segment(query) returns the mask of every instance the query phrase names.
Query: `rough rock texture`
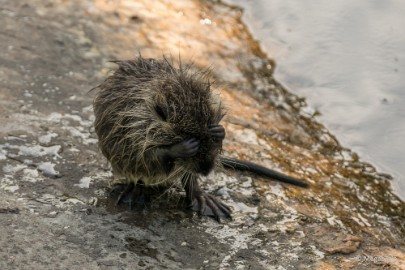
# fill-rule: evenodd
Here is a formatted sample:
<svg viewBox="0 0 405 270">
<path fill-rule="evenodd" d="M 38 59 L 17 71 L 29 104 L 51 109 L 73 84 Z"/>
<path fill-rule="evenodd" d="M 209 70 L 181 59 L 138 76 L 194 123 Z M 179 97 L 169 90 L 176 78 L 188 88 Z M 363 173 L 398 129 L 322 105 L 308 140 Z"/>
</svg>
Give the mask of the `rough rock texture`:
<svg viewBox="0 0 405 270">
<path fill-rule="evenodd" d="M 177 1 L 38 0 L 24 1 L 0 0 L 0 187 L 0 269 L 286 269 L 405 269 L 405 206 L 389 189 L 389 176 L 379 173 L 369 164 L 361 162 L 355 153 L 341 147 L 335 138 L 320 124 L 315 121 L 304 100 L 289 93 L 273 79 L 274 62 L 265 56 L 240 20 L 240 10 L 217 2 Z M 148 210 L 131 212 L 124 207 L 115 207 L 112 199 L 108 198 L 109 166 L 97 148 L 93 130 L 92 95 L 87 92 L 101 81 L 112 67 L 108 60 L 131 58 L 140 51 L 144 56 L 158 57 L 165 53 L 187 60 L 192 59 L 198 67 L 213 66 L 215 79 L 221 84 L 222 96 L 228 107 L 228 115 L 224 122 L 227 132 L 224 148 L 228 155 L 252 160 L 311 182 L 309 191 L 281 185 L 245 174 L 222 173 L 212 174 L 203 181 L 204 187 L 221 198 L 234 209 L 234 220 L 219 224 L 208 218 L 199 218 L 181 209 L 182 194 L 176 190 L 170 190 L 155 200 Z"/>
</svg>

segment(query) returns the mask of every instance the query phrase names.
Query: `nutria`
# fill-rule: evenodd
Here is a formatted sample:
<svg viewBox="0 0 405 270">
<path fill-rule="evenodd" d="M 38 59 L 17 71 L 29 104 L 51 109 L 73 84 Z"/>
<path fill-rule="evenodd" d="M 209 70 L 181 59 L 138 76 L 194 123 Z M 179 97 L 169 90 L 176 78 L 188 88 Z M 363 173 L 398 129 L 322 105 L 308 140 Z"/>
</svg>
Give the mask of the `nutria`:
<svg viewBox="0 0 405 270">
<path fill-rule="evenodd" d="M 166 58 L 158 60 L 144 58 L 140 56 L 133 60 L 125 61 L 114 61 L 118 66 L 117 70 L 95 89 L 97 92 L 94 100 L 95 130 L 98 136 L 100 149 L 111 164 L 114 176 L 126 178 L 129 184 L 119 198 L 118 203 L 125 195 L 138 193 L 142 185 L 149 186 L 180 180 L 186 192 L 186 198 L 190 205 L 196 204 L 200 214 L 213 215 L 218 221 L 221 216 L 230 217 L 231 209 L 213 196 L 203 192 L 198 183 L 198 175 L 208 175 L 214 168 L 222 167 L 240 170 L 244 170 L 302 187 L 307 187 L 306 183 L 250 162 L 220 156 L 225 130 L 219 123 L 226 113 L 218 95 L 213 94 L 207 72 L 194 72 L 191 65 L 185 66 L 180 63 L 177 68 Z"/>
</svg>

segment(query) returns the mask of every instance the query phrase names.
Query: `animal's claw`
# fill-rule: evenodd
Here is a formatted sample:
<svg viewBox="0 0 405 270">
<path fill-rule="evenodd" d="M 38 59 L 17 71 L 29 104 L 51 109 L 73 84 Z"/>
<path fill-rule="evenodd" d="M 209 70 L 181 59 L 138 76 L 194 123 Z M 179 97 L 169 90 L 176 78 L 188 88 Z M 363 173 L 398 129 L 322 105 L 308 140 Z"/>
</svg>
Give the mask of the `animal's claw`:
<svg viewBox="0 0 405 270">
<path fill-rule="evenodd" d="M 223 126 L 221 125 L 210 125 L 209 128 L 210 133 L 214 141 L 220 142 L 221 141 L 225 138 L 225 130 Z"/>
<path fill-rule="evenodd" d="M 184 158 L 191 157 L 197 154 L 200 145 L 200 141 L 199 140 L 195 138 L 191 138 L 191 139 L 184 141 L 181 142 L 174 145 L 170 147 L 169 153 L 172 158 Z"/>
<path fill-rule="evenodd" d="M 213 218 L 219 222 L 220 222 L 220 218 L 223 217 L 231 219 L 231 210 L 229 207 L 214 196 L 205 192 L 201 192 L 197 195 L 194 195 L 195 200 L 191 206 L 193 210 L 197 211 L 200 215 L 208 216 L 212 216 Z"/>
</svg>

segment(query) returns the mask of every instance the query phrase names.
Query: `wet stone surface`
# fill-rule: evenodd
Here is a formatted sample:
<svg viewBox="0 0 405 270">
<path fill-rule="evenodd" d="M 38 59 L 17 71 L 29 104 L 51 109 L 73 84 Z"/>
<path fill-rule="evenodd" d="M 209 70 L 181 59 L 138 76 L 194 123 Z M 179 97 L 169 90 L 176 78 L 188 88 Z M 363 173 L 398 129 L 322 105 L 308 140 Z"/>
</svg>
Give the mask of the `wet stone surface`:
<svg viewBox="0 0 405 270">
<path fill-rule="evenodd" d="M 313 120 L 304 100 L 290 94 L 271 77 L 275 64 L 266 57 L 240 21 L 240 10 L 219 3 L 187 1 L 11 1 L 0 0 L 0 23 L 4 26 L 0 32 L 0 186 L 0 269 L 344 269 L 405 269 L 404 224 L 405 206 L 389 189 L 389 176 L 376 172 L 372 165 L 361 162 L 355 153 L 341 147 L 335 138 L 320 124 Z M 228 115 L 224 120 L 227 136 L 224 142 L 225 154 L 252 160 L 296 177 L 303 178 L 311 184 L 311 190 L 303 190 L 274 183 L 251 175 L 217 171 L 201 181 L 205 189 L 219 197 L 233 209 L 233 220 L 217 223 L 209 218 L 201 218 L 183 209 L 183 192 L 175 187 L 156 197 L 146 209 L 130 211 L 125 206 L 115 207 L 113 198 L 108 196 L 111 173 L 108 164 L 99 151 L 93 128 L 92 93 L 88 91 L 103 80 L 113 66 L 108 60 L 131 58 L 140 51 L 147 57 L 160 57 L 163 53 L 175 55 L 180 51 L 182 59 L 193 59 L 197 68 L 214 67 L 213 75 L 219 83 L 222 97 L 228 108 Z"/>
</svg>

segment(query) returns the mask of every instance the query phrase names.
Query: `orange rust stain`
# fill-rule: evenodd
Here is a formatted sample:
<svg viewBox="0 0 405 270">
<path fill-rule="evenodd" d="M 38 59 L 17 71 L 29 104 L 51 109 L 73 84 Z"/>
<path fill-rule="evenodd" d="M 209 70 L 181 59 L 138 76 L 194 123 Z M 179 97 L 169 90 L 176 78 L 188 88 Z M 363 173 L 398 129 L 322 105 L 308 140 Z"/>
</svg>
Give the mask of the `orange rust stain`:
<svg viewBox="0 0 405 270">
<path fill-rule="evenodd" d="M 320 262 L 319 262 L 315 269 L 318 270 L 335 270 L 337 269 L 334 265 L 327 262 L 322 261 Z"/>
</svg>

